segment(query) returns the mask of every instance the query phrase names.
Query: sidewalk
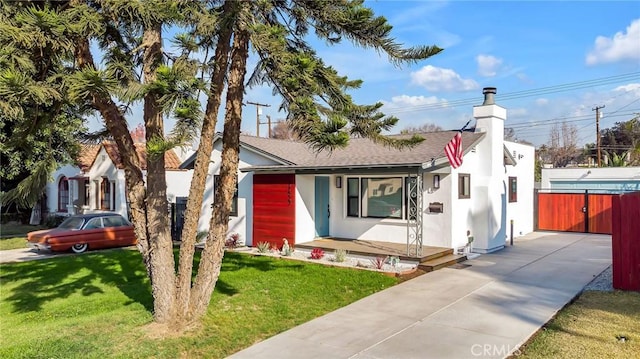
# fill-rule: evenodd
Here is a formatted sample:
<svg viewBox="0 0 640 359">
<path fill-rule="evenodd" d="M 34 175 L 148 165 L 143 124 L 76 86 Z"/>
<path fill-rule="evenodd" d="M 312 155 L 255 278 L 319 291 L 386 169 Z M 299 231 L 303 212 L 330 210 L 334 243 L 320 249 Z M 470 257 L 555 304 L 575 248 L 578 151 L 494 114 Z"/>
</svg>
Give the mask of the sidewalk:
<svg viewBox="0 0 640 359">
<path fill-rule="evenodd" d="M 0 251 L 0 263 L 6 263 L 19 262 L 49 258 L 55 256 L 62 256 L 66 253 L 56 254 L 49 252 L 39 252 L 35 250 L 28 248 L 22 248 L 18 249 L 4 250 Z"/>
<path fill-rule="evenodd" d="M 486 254 L 463 263 L 471 266 L 459 269 L 447 268 L 426 274 L 378 293 L 261 342 L 231 356 L 233 358 L 356 358 L 364 359 L 383 358 L 501 358 L 511 354 L 588 284 L 595 277 L 611 264 L 611 237 L 607 235 L 593 235 L 573 233 L 533 233 L 515 240 L 515 245 L 493 254 Z"/>
</svg>

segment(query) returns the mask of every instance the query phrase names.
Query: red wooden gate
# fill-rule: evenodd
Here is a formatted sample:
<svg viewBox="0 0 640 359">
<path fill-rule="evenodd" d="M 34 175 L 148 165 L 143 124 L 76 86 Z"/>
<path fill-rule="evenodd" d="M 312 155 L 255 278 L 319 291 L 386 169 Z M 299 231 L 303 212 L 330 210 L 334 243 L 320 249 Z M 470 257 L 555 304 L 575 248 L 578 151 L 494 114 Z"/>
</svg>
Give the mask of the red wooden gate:
<svg viewBox="0 0 640 359">
<path fill-rule="evenodd" d="M 611 217 L 611 198 L 614 194 L 593 194 L 586 191 L 583 193 L 537 193 L 537 230 L 544 230 L 593 233 L 612 234 Z"/>
<path fill-rule="evenodd" d="M 640 192 L 632 193 L 614 196 L 612 200 L 612 213 L 613 223 L 612 246 L 613 274 L 613 285 L 616 289 L 640 291 Z"/>
<path fill-rule="evenodd" d="M 538 229 L 545 230 L 579 232 L 583 232 L 585 228 L 584 225 L 584 214 L 582 209 L 584 206 L 584 194 L 560 193 L 538 193 Z"/>
<path fill-rule="evenodd" d="M 291 174 L 271 174 L 267 175 L 253 175 L 253 245 L 255 246 L 261 242 L 268 242 L 273 246 L 282 247 L 283 242 L 283 238 L 287 238 L 290 245 L 295 243 L 295 175 Z"/>
</svg>

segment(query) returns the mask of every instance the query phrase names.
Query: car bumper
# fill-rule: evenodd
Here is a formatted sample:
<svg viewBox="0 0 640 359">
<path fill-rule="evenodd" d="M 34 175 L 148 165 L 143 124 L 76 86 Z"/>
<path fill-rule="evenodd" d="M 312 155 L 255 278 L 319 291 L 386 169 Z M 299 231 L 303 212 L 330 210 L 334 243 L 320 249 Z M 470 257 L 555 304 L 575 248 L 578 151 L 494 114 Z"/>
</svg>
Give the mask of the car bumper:
<svg viewBox="0 0 640 359">
<path fill-rule="evenodd" d="M 38 251 L 44 250 L 45 251 L 51 251 L 51 246 L 47 244 L 37 243 L 28 242 L 27 244 L 30 249 L 34 249 Z"/>
</svg>

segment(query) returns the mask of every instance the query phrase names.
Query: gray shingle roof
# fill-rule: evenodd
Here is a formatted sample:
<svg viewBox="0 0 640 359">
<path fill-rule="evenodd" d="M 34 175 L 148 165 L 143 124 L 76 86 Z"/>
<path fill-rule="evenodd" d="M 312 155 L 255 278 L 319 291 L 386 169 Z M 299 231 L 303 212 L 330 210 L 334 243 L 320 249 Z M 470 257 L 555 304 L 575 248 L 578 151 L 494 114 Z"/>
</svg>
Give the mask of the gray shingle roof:
<svg viewBox="0 0 640 359">
<path fill-rule="evenodd" d="M 277 166 L 256 166 L 255 169 L 272 167 L 283 168 L 314 168 L 329 167 L 333 168 L 346 167 L 377 166 L 416 166 L 429 161 L 445 157 L 444 150 L 445 145 L 454 137 L 456 131 L 443 131 L 419 134 L 426 139 L 415 147 L 400 150 L 373 143 L 371 140 L 360 138 L 351 138 L 347 148 L 330 151 L 315 152 L 302 142 L 272 139 L 245 135 L 241 135 L 240 142 L 246 147 L 268 155 L 274 156 L 284 164 Z M 484 133 L 463 132 L 462 141 L 465 153 L 483 137 Z"/>
</svg>

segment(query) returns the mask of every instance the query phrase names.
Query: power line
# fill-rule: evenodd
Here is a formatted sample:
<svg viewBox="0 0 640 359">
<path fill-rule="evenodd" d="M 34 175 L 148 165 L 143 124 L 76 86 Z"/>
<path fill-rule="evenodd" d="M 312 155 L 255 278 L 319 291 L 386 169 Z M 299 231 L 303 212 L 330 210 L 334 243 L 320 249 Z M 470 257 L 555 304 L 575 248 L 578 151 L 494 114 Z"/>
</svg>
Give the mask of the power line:
<svg viewBox="0 0 640 359">
<path fill-rule="evenodd" d="M 561 117 L 552 119 L 535 121 L 527 122 L 520 122 L 509 125 L 504 127 L 513 128 L 514 130 L 523 129 L 532 129 L 535 127 L 552 125 L 559 122 L 565 122 L 569 123 L 574 122 L 590 121 L 593 117 L 590 115 L 579 115 L 577 116 Z M 614 112 L 607 115 L 606 118 L 615 117 L 632 116 L 636 113 L 632 112 L 618 113 Z"/>
<path fill-rule="evenodd" d="M 633 80 L 637 80 L 640 75 L 640 71 L 624 74 L 577 82 L 557 85 L 545 87 L 502 94 L 496 94 L 496 100 L 507 101 L 522 98 L 581 89 L 596 86 L 604 85 Z M 400 109 L 395 109 L 383 110 L 388 114 L 395 114 L 419 111 L 424 110 L 438 109 L 472 105 L 477 104 L 477 97 L 450 101 L 441 101 L 437 103 L 421 105 L 417 105 Z"/>
</svg>

